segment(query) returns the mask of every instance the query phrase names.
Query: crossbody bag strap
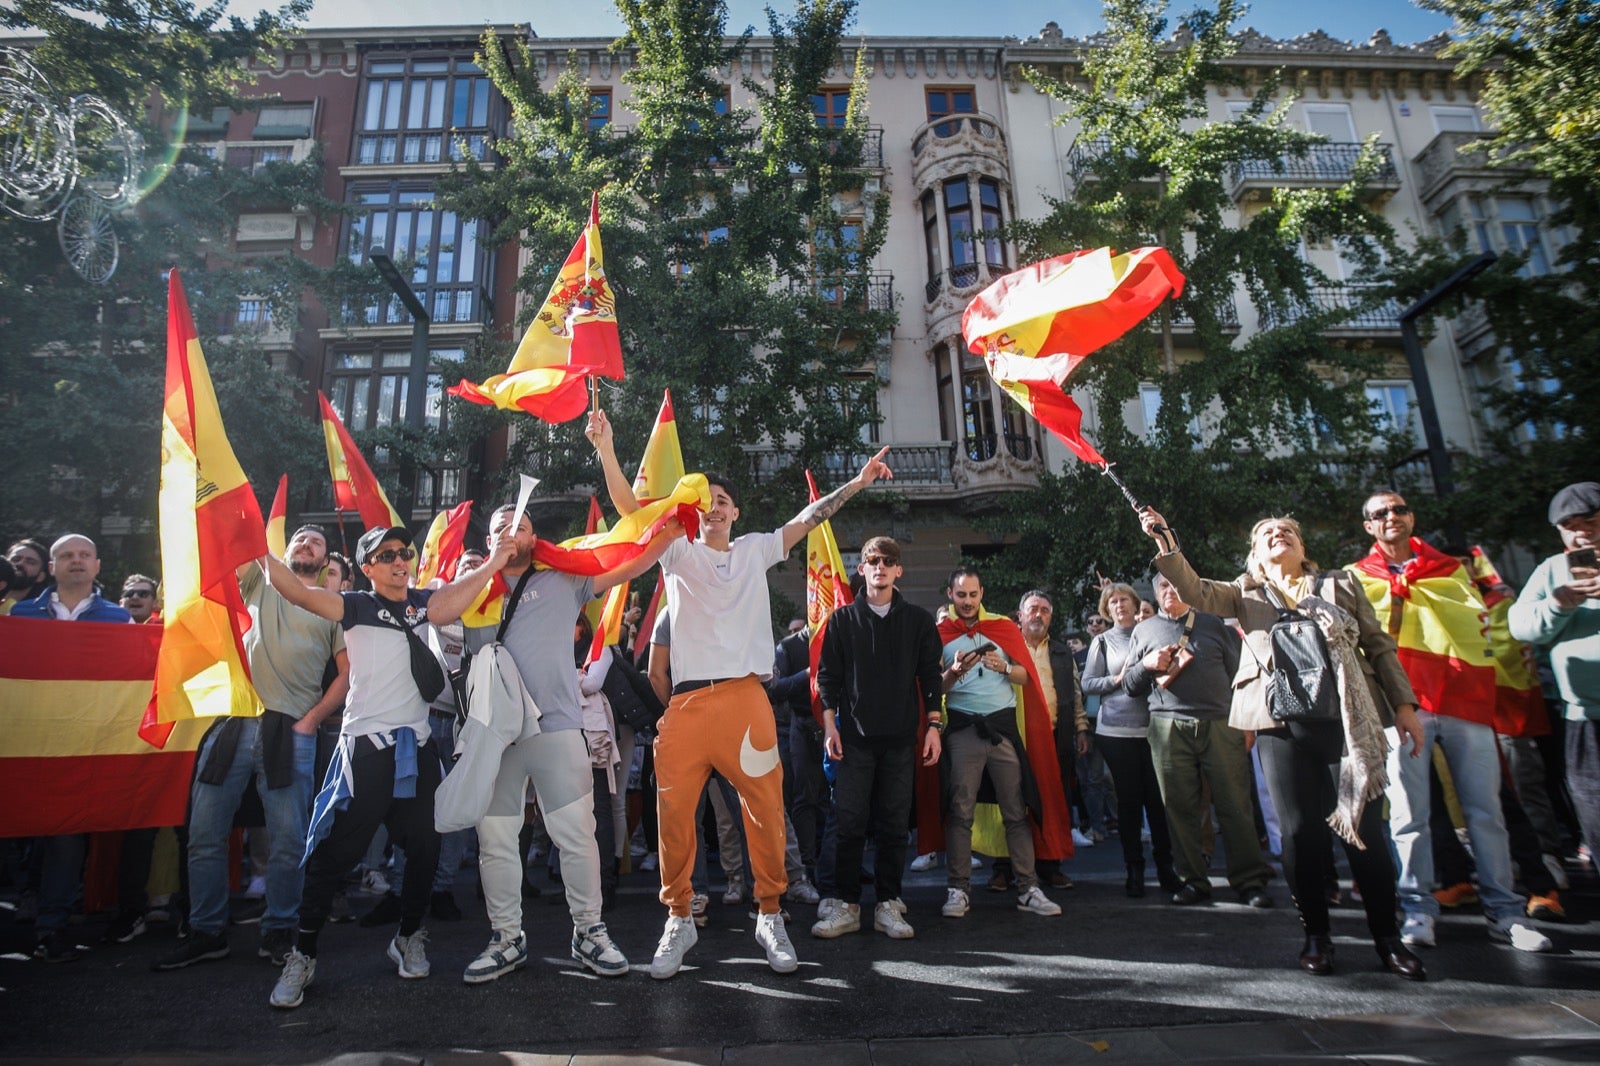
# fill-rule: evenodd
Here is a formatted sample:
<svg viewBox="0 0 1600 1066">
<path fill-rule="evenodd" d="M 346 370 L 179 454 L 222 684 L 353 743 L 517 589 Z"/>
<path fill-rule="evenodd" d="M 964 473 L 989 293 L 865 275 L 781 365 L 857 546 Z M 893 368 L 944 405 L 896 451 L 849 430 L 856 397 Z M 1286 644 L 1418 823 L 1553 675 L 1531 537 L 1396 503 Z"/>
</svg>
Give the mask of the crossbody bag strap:
<svg viewBox="0 0 1600 1066">
<path fill-rule="evenodd" d="M 502 619 L 497 630 L 495 643 L 503 643 L 507 628 L 527 583 L 533 572 L 534 568 L 531 564 L 519 578 L 511 593 L 510 598 L 502 613 Z"/>
<path fill-rule="evenodd" d="M 1196 618 L 1196 613 L 1192 608 L 1187 616 L 1182 634 L 1178 642 L 1178 647 L 1181 651 L 1187 649 Z"/>
</svg>

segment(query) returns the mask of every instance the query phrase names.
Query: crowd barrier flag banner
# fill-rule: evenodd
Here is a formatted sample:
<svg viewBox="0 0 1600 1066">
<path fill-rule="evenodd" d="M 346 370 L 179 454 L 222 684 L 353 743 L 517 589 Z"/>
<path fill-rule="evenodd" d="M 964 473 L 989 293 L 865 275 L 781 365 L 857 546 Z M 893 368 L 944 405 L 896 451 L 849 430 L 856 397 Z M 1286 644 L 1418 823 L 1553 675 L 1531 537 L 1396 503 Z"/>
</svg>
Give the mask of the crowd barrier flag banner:
<svg viewBox="0 0 1600 1066">
<path fill-rule="evenodd" d="M 324 393 L 319 390 L 318 394 L 323 432 L 333 486 L 336 510 L 358 512 L 364 529 L 407 525 L 392 505 L 372 470 L 363 457 L 351 436 Z"/>
</svg>

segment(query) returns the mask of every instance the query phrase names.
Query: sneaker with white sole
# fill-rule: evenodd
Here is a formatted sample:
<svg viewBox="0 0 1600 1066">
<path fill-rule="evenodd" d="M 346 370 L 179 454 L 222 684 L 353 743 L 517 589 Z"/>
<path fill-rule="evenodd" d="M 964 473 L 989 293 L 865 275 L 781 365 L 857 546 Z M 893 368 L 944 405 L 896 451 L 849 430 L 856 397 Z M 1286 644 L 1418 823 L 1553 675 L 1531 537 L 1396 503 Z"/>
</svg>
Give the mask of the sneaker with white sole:
<svg viewBox="0 0 1600 1066">
<path fill-rule="evenodd" d="M 874 929 L 885 934 L 893 939 L 912 939 L 915 935 L 914 929 L 904 918 L 906 907 L 900 899 L 880 901 L 875 908 L 873 923 Z"/>
<path fill-rule="evenodd" d="M 938 863 L 938 852 L 932 852 L 919 855 L 910 862 L 910 869 L 917 872 L 924 872 L 933 869 Z"/>
<path fill-rule="evenodd" d="M 620 976 L 628 972 L 629 964 L 626 958 L 614 944 L 609 936 L 605 923 L 601 922 L 581 929 L 575 927 L 571 943 L 571 957 L 601 976 Z"/>
<path fill-rule="evenodd" d="M 312 983 L 316 968 L 316 959 L 307 956 L 296 950 L 291 950 L 288 954 L 282 971 L 269 997 L 269 1002 L 272 1007 L 287 1009 L 298 1007 L 303 1001 L 304 989 Z"/>
<path fill-rule="evenodd" d="M 1522 918 L 1512 918 L 1504 921 L 1489 923 L 1488 930 L 1489 938 L 1495 942 L 1508 945 L 1519 951 L 1534 953 L 1550 952 L 1553 948 L 1553 943 L 1548 937 L 1534 927 L 1532 923 Z"/>
<path fill-rule="evenodd" d="M 1405 917 L 1401 930 L 1401 942 L 1409 947 L 1425 946 L 1430 947 L 1436 946 L 1435 919 L 1429 914 L 1410 914 Z"/>
<path fill-rule="evenodd" d="M 370 869 L 363 874 L 360 885 L 362 891 L 375 895 L 382 896 L 387 894 L 392 890 L 387 878 L 380 870 Z"/>
<path fill-rule="evenodd" d="M 682 918 L 669 915 L 661 938 L 651 963 L 650 972 L 652 978 L 662 980 L 670 978 L 678 972 L 688 950 L 697 942 L 698 936 L 695 921 L 691 918 Z"/>
<path fill-rule="evenodd" d="M 418 979 L 428 977 L 431 969 L 426 953 L 426 943 L 429 935 L 425 929 L 419 929 L 410 936 L 396 935 L 391 941 L 387 950 L 388 957 L 397 965 L 399 976 L 406 979 Z"/>
<path fill-rule="evenodd" d="M 843 900 L 835 897 L 827 897 L 820 900 L 817 915 L 819 920 L 827 918 L 832 913 L 845 905 Z"/>
<path fill-rule="evenodd" d="M 946 900 L 941 911 L 942 915 L 948 918 L 961 918 L 966 916 L 969 908 L 969 897 L 966 891 L 956 888 L 948 888 Z"/>
<path fill-rule="evenodd" d="M 833 900 L 834 905 L 826 916 L 819 914 L 819 920 L 812 925 L 811 934 L 817 938 L 831 939 L 845 934 L 860 931 L 860 905 L 846 903 L 841 900 Z"/>
<path fill-rule="evenodd" d="M 709 895 L 701 893 L 695 893 L 691 899 L 691 916 L 694 926 L 702 928 L 707 925 L 708 917 Z"/>
<path fill-rule="evenodd" d="M 820 894 L 812 882 L 803 879 L 789 885 L 786 894 L 788 899 L 792 902 L 802 904 L 817 904 L 820 900 Z"/>
<path fill-rule="evenodd" d="M 721 901 L 726 905 L 736 905 L 744 901 L 745 891 L 742 881 L 729 881 Z"/>
<path fill-rule="evenodd" d="M 514 936 L 498 931 L 494 933 L 487 947 L 465 970 L 463 979 L 466 984 L 486 983 L 526 965 L 528 960 L 525 934 L 519 930 Z"/>
<path fill-rule="evenodd" d="M 770 969 L 781 974 L 793 972 L 798 966 L 798 957 L 788 935 L 781 914 L 760 914 L 756 921 L 755 940 L 764 948 Z"/>
<path fill-rule="evenodd" d="M 1042 916 L 1059 916 L 1062 912 L 1060 905 L 1050 900 L 1036 884 L 1018 897 L 1017 910 Z"/>
<path fill-rule="evenodd" d="M 1072 838 L 1075 846 L 1085 848 L 1093 847 L 1095 843 L 1094 839 L 1090 836 L 1084 833 L 1078 828 L 1074 827 L 1071 831 Z"/>
</svg>

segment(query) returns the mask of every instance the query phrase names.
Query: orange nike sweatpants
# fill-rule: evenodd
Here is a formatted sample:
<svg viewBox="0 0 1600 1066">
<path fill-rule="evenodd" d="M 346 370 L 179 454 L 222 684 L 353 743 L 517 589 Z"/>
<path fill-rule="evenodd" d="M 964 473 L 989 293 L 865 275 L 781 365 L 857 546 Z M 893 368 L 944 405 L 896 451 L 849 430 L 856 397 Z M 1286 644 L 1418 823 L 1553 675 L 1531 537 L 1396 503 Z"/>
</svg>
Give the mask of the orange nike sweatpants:
<svg viewBox="0 0 1600 1066">
<path fill-rule="evenodd" d="M 786 887 L 783 777 L 778 753 L 775 720 L 763 685 L 752 675 L 673 696 L 661 721 L 654 747 L 659 829 L 660 899 L 676 917 L 689 917 L 691 910 L 694 849 L 699 845 L 695 821 L 699 798 L 713 769 L 728 779 L 739 793 L 749 855 L 754 877 L 754 894 L 763 913 L 776 913 Z"/>
</svg>

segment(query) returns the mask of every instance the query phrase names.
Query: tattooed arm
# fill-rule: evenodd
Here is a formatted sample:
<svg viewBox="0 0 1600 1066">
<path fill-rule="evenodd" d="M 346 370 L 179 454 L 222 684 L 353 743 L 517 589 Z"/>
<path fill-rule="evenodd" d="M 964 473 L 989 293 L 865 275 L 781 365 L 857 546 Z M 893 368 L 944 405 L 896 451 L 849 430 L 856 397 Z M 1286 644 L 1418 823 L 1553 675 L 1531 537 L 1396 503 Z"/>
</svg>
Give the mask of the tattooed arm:
<svg viewBox="0 0 1600 1066">
<path fill-rule="evenodd" d="M 867 462 L 855 478 L 827 495 L 809 504 L 782 528 L 784 551 L 789 551 L 812 529 L 829 519 L 842 507 L 844 503 L 858 492 L 880 478 L 893 478 L 893 473 L 883 460 L 890 449 L 886 446 Z"/>
</svg>

